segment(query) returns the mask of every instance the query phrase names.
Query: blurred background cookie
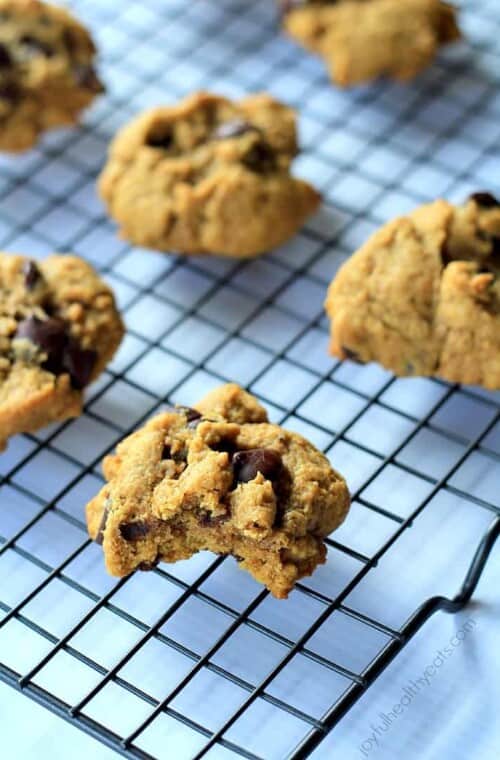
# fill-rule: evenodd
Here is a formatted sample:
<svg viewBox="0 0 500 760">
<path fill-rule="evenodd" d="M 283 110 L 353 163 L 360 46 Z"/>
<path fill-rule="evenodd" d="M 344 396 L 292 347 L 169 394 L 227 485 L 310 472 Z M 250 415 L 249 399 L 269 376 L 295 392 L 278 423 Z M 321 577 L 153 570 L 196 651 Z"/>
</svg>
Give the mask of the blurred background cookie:
<svg viewBox="0 0 500 760">
<path fill-rule="evenodd" d="M 419 208 L 407 216 L 390 222 L 368 240 L 364 246 L 341 267 L 329 290 L 325 309 L 333 320 L 331 350 L 340 358 L 363 362 L 376 361 L 399 375 L 435 375 L 453 382 L 482 385 L 490 389 L 500 389 L 500 203 L 488 193 L 476 193 L 462 206 L 454 206 L 442 199 Z"/>
<path fill-rule="evenodd" d="M 77 257 L 66 255 L 53 255 L 38 263 L 22 256 L 0 253 L 0 449 L 5 446 L 7 438 L 17 433 L 34 431 L 52 422 L 78 416 L 82 410 L 84 388 L 101 373 L 120 343 L 124 327 L 116 308 L 112 292 L 87 263 Z"/>
<path fill-rule="evenodd" d="M 265 94 L 251 95 L 236 103 L 208 93 L 196 93 L 174 106 L 156 108 L 140 115 L 120 132 L 111 146 L 108 162 L 100 178 L 99 189 L 112 217 L 118 222 L 122 235 L 133 243 L 155 249 L 189 254 L 208 253 L 239 257 L 256 256 L 283 243 L 293 236 L 320 204 L 320 196 L 311 185 L 290 175 L 291 162 L 298 152 L 294 111 Z"/>
<path fill-rule="evenodd" d="M 283 15 L 283 26 L 288 33 L 306 48 L 324 59 L 332 79 L 338 85 L 347 87 L 385 76 L 404 81 L 410 80 L 430 65 L 441 46 L 457 40 L 460 36 L 454 8 L 441 0 L 340 0 L 333 2 L 326 0 L 282 0 L 280 4 Z"/>
<path fill-rule="evenodd" d="M 95 47 L 88 31 L 67 10 L 36 0 L 0 0 L 0 150 L 13 152 L 27 150 L 36 143 L 41 133 L 49 129 L 78 123 L 80 112 L 104 89 L 94 68 Z"/>
</svg>

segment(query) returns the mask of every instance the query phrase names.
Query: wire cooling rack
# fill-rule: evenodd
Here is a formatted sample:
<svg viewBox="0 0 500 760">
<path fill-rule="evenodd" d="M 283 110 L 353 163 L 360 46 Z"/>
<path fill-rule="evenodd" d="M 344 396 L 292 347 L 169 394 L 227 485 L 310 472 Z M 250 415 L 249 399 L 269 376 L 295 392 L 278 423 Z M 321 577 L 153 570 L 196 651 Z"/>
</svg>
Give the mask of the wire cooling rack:
<svg viewBox="0 0 500 760">
<path fill-rule="evenodd" d="M 448 52 L 414 85 L 404 87 L 387 82 L 345 93 L 330 87 L 320 63 L 277 34 L 273 5 L 269 0 L 145 0 L 117 4 L 114 0 L 77 0 L 70 4 L 96 35 L 109 92 L 87 116 L 81 130 L 52 134 L 33 153 L 0 161 L 0 232 L 2 248 L 39 256 L 54 250 L 73 250 L 99 267 L 116 291 L 129 331 L 117 358 L 90 391 L 84 417 L 15 439 L 0 459 L 0 678 L 126 756 L 164 758 L 306 758 L 436 609 L 456 610 L 469 596 L 499 529 L 500 395 L 426 379 L 399 380 L 377 367 L 338 363 L 327 356 L 327 325 L 321 309 L 326 287 L 338 266 L 381 222 L 440 194 L 457 201 L 478 188 L 500 193 L 500 161 L 496 151 L 500 134 L 500 14 L 495 0 L 463 2 L 462 24 L 469 43 Z M 117 581 L 105 575 L 101 550 L 88 540 L 83 521 L 83 505 L 101 487 L 101 456 L 168 399 L 190 404 L 212 387 L 229 379 L 245 385 L 269 407 L 272 419 L 311 438 L 347 476 L 354 499 L 350 517 L 330 541 L 329 562 L 297 587 L 288 602 L 276 602 L 230 559 L 201 554 L 188 561 Z M 95 196 L 94 183 L 113 132 L 141 108 L 172 100 L 201 87 L 235 96 L 264 88 L 300 109 L 303 151 L 296 173 L 311 179 L 324 193 L 324 208 L 290 244 L 256 261 L 168 257 L 133 248 L 118 239 Z M 483 544 L 461 596 L 451 603 L 433 594 L 454 594 L 482 536 Z"/>
</svg>

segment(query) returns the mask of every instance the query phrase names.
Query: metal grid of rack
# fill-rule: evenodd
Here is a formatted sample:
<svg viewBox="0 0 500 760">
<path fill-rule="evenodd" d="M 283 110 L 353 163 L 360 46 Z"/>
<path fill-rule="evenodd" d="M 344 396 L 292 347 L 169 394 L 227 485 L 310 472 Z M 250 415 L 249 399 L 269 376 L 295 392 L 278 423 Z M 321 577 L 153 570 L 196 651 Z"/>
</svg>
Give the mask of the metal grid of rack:
<svg viewBox="0 0 500 760">
<path fill-rule="evenodd" d="M 0 678 L 128 757 L 166 758 L 174 745 L 177 758 L 226 757 L 269 758 L 265 732 L 280 732 L 271 757 L 306 758 L 428 618 L 437 609 L 456 610 L 468 599 L 499 531 L 500 396 L 431 379 L 398 380 L 378 367 L 336 363 L 327 356 L 327 325 L 321 309 L 326 287 L 336 268 L 371 231 L 388 218 L 440 194 L 459 200 L 477 188 L 500 192 L 498 145 L 500 134 L 500 16 L 494 2 L 463 2 L 463 23 L 471 44 L 446 53 L 416 84 L 405 88 L 385 82 L 344 94 L 328 84 L 321 64 L 278 35 L 272 4 L 265 0 L 197 0 L 146 0 L 117 4 L 111 0 L 76 0 L 69 5 L 94 30 L 109 94 L 89 113 L 81 130 L 53 134 L 27 156 L 0 159 L 0 231 L 2 248 L 42 256 L 52 250 L 72 250 L 90 260 L 115 288 L 129 331 L 116 360 L 90 390 L 84 417 L 12 441 L 0 461 Z M 229 559 L 207 555 L 118 581 L 105 576 L 100 549 L 88 541 L 82 508 L 103 482 L 98 465 L 104 453 L 169 400 L 190 404 L 210 388 L 225 381 L 239 381 L 267 404 L 273 419 L 310 437 L 348 477 L 353 497 L 352 516 L 331 539 L 328 564 L 298 586 L 288 603 L 276 602 Z M 133 248 L 118 239 L 95 196 L 94 183 L 113 131 L 139 110 L 203 87 L 234 96 L 264 88 L 300 109 L 303 152 L 296 171 L 318 185 L 326 197 L 323 209 L 290 244 L 258 261 L 168 257 Z M 454 602 L 428 595 L 430 586 L 417 583 L 396 616 L 386 616 L 383 592 L 391 566 L 412 562 L 412 536 L 425 535 L 431 552 L 435 519 L 452 528 L 459 512 L 470 534 L 466 552 L 447 547 L 442 568 L 453 569 L 435 592 L 453 592 L 483 534 L 483 543 L 461 595 Z"/>
</svg>

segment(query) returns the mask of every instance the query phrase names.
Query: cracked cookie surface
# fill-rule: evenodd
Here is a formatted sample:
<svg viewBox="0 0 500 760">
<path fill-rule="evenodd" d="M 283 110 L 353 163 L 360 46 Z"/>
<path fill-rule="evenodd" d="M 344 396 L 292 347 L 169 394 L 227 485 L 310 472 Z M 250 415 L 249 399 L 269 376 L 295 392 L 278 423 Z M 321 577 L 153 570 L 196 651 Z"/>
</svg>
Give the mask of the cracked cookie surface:
<svg viewBox="0 0 500 760">
<path fill-rule="evenodd" d="M 206 93 L 198 93 L 171 107 L 156 108 L 141 115 L 120 131 L 111 146 L 108 161 L 99 181 L 100 193 L 111 215 L 118 223 L 123 237 L 136 244 L 159 250 L 190 254 L 208 253 L 240 257 L 254 256 L 280 245 L 293 236 L 319 205 L 320 196 L 309 184 L 291 176 L 290 167 L 297 150 L 295 112 L 264 94 L 253 95 L 237 102 Z"/>
<path fill-rule="evenodd" d="M 454 206 L 442 199 L 421 207 L 405 217 L 399 218 L 386 225 L 368 240 L 366 244 L 342 266 L 330 287 L 326 304 L 327 313 L 333 319 L 331 352 L 342 359 L 350 358 L 362 362 L 377 361 L 400 376 L 435 375 L 452 382 L 481 385 L 489 389 L 500 389 L 500 203 L 488 193 L 476 193 L 463 206 Z"/>
<path fill-rule="evenodd" d="M 353 86 L 385 75 L 403 81 L 410 80 L 430 65 L 441 46 L 457 40 L 460 36 L 455 11 L 451 5 L 440 0 L 329 0 L 281 0 L 280 4 L 283 12 L 283 24 L 286 31 L 308 50 L 321 56 L 327 64 L 332 80 L 341 86 Z"/>
<path fill-rule="evenodd" d="M 36 0 L 0 0 L 0 150 L 15 152 L 26 150 L 35 145 L 41 133 L 49 129 L 76 124 L 81 111 L 104 89 L 95 71 L 93 64 L 96 51 L 88 31 L 64 9 Z"/>
<path fill-rule="evenodd" d="M 98 376 L 113 355 L 123 336 L 123 325 L 110 290 L 87 263 L 76 257 L 67 255 L 53 255 L 38 263 L 22 256 L 0 253 L 0 449 L 4 448 L 8 438 L 17 433 L 34 431 L 50 423 L 77 416 L 81 413 L 84 387 Z"/>
<path fill-rule="evenodd" d="M 251 395 L 231 383 L 209 393 L 195 408 L 173 407 L 154 418 L 119 444 L 115 454 L 105 458 L 103 468 L 107 483 L 87 507 L 87 520 L 90 537 L 102 544 L 107 568 L 112 575 L 124 576 L 137 569 L 150 569 L 159 561 L 174 562 L 204 550 L 236 557 L 240 565 L 279 598 L 286 598 L 297 580 L 312 573 L 317 565 L 325 562 L 326 548 L 323 539 L 342 522 L 349 508 L 349 494 L 344 479 L 332 469 L 326 457 L 301 436 L 269 423 L 266 412 Z"/>
</svg>

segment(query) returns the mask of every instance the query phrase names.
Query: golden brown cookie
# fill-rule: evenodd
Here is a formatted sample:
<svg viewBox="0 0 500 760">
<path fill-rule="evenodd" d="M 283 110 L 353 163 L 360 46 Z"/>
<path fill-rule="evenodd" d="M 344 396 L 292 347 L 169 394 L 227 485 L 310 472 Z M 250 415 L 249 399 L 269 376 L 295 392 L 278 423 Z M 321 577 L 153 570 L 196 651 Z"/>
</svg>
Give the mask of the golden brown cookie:
<svg viewBox="0 0 500 760">
<path fill-rule="evenodd" d="M 83 401 L 83 388 L 100 374 L 115 352 L 123 336 L 123 324 L 116 310 L 112 293 L 87 262 L 70 255 L 53 255 L 38 263 L 22 256 L 0 253 L 0 449 L 4 448 L 8 438 L 17 433 L 34 431 L 50 423 L 80 415 Z"/>
<path fill-rule="evenodd" d="M 133 243 L 155 249 L 189 254 L 208 253 L 240 257 L 254 256 L 280 245 L 293 236 L 319 204 L 320 196 L 310 185 L 289 175 L 291 164 L 297 150 L 295 112 L 264 94 L 254 95 L 237 102 L 206 93 L 198 93 L 171 107 L 156 108 L 141 115 L 119 133 L 111 146 L 108 162 L 99 181 L 100 193 L 112 216 L 119 224 L 122 235 Z"/>
<path fill-rule="evenodd" d="M 95 47 L 87 30 L 64 9 L 36 0 L 0 0 L 0 150 L 16 152 L 31 148 L 45 130 L 77 123 L 80 112 L 104 89 L 94 70 Z"/>
<path fill-rule="evenodd" d="M 460 37 L 454 7 L 441 0 L 332 0 L 281 0 L 284 29 L 307 49 L 323 57 L 328 67 L 332 80 L 341 86 L 351 86 L 383 76 L 389 76 L 402 81 L 410 80 L 430 65 L 441 46 L 456 40 Z"/>
<path fill-rule="evenodd" d="M 323 539 L 342 522 L 349 508 L 349 494 L 344 479 L 332 469 L 326 457 L 300 436 L 269 423 L 266 412 L 254 398 L 232 383 L 211 392 L 194 408 L 174 407 L 150 420 L 144 427 L 120 443 L 115 454 L 105 458 L 103 466 L 107 483 L 86 508 L 89 535 L 102 544 L 107 568 L 112 575 L 124 576 L 137 569 L 150 569 L 159 561 L 171 562 L 188 558 L 200 550 L 234 555 L 241 566 L 279 598 L 286 598 L 297 580 L 312 573 L 317 565 L 325 562 L 326 548 Z"/>
<path fill-rule="evenodd" d="M 481 385 L 490 389 L 500 389 L 500 203 L 488 193 L 476 193 L 464 206 L 454 206 L 442 199 L 419 208 L 409 215 L 394 220 L 371 237 L 364 246 L 343 265 L 330 287 L 326 304 L 327 313 L 333 319 L 331 352 L 342 359 L 350 358 L 362 362 L 377 361 L 400 376 L 435 375 L 449 381 Z"/>
</svg>

